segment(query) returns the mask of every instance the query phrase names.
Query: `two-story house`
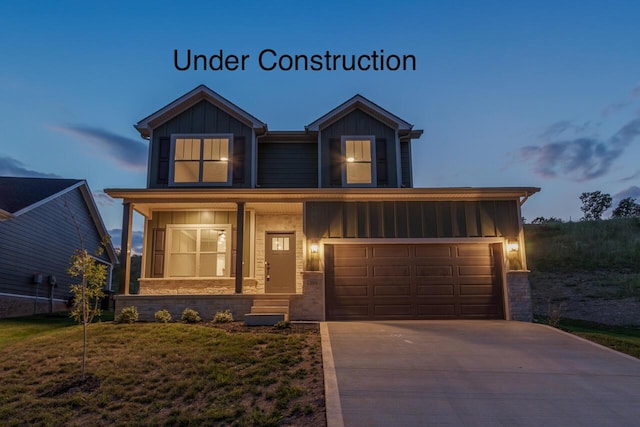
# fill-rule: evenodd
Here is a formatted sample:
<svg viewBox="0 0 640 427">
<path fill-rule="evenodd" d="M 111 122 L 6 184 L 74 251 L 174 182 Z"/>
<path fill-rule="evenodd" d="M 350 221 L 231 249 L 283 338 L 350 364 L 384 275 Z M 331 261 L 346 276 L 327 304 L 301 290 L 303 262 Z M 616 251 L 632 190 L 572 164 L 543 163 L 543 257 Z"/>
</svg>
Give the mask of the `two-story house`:
<svg viewBox="0 0 640 427">
<path fill-rule="evenodd" d="M 138 122 L 135 127 L 150 144 L 147 189 L 106 189 L 110 196 L 123 199 L 122 280 L 115 307 L 136 306 L 144 319 L 152 320 L 154 311 L 167 308 L 177 317 L 185 307 L 195 308 L 207 319 L 217 311 L 230 308 L 237 319 L 248 313 L 268 312 L 272 306 L 285 306 L 291 320 L 408 319 L 532 319 L 520 207 L 539 188 L 413 188 L 411 146 L 424 132 L 360 95 L 353 97 L 298 131 L 272 131 L 266 124 L 205 86 L 200 86 Z M 132 211 L 144 216 L 144 243 L 139 294 L 130 295 L 128 282 Z"/>
</svg>

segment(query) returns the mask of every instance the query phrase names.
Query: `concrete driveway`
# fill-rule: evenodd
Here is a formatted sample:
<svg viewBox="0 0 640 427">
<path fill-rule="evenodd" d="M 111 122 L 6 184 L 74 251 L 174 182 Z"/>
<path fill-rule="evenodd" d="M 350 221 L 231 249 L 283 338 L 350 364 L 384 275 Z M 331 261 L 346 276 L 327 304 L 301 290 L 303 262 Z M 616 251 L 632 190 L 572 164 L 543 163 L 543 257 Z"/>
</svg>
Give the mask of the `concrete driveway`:
<svg viewBox="0 0 640 427">
<path fill-rule="evenodd" d="M 349 426 L 563 426 L 640 426 L 640 361 L 543 325 L 502 321 L 391 321 L 387 322 L 331 322 L 322 324 L 327 400 L 328 427 Z"/>
</svg>

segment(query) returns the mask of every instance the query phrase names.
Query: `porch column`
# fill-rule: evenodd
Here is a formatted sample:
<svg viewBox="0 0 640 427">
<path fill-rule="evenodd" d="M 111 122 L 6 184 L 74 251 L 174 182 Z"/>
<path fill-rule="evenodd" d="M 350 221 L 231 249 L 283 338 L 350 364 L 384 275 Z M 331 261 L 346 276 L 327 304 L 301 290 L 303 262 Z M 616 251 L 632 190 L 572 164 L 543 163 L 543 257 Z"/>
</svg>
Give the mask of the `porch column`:
<svg viewBox="0 0 640 427">
<path fill-rule="evenodd" d="M 122 294 L 129 295 L 130 277 L 131 243 L 132 215 L 132 206 L 130 202 L 127 202 L 123 204 L 123 216 L 121 242 L 120 262 L 119 279 L 118 294 Z"/>
<path fill-rule="evenodd" d="M 243 287 L 243 257 L 244 235 L 244 216 L 245 202 L 237 202 L 237 231 L 236 254 L 236 268 L 235 289 L 235 293 L 241 294 Z"/>
</svg>

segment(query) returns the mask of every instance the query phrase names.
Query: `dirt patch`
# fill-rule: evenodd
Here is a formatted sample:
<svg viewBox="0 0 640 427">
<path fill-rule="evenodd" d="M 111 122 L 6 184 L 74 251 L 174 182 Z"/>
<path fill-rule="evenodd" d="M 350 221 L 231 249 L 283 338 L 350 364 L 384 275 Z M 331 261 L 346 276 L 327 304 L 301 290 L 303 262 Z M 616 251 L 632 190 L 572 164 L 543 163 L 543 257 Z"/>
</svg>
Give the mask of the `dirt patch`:
<svg viewBox="0 0 640 427">
<path fill-rule="evenodd" d="M 531 272 L 529 278 L 531 283 L 534 315 L 541 316 L 558 316 L 564 318 L 585 320 L 609 325 L 626 326 L 640 326 L 640 298 L 636 290 L 637 273 L 615 271 L 580 271 L 566 273 L 544 272 Z"/>
<path fill-rule="evenodd" d="M 39 397 L 57 397 L 68 394 L 72 394 L 78 392 L 90 393 L 100 387 L 100 381 L 96 376 L 90 375 L 86 375 L 84 381 L 80 378 L 70 379 L 54 385 L 53 387 L 46 390 L 39 394 Z"/>
</svg>

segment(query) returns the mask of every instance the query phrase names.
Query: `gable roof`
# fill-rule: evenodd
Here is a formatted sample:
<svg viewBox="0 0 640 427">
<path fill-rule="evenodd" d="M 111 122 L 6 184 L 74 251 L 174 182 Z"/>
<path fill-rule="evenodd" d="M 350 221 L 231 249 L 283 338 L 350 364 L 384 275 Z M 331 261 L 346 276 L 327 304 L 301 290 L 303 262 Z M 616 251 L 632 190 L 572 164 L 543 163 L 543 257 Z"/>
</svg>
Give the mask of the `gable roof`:
<svg viewBox="0 0 640 427">
<path fill-rule="evenodd" d="M 18 215 L 24 210 L 37 203 L 46 201 L 62 191 L 83 182 L 82 180 L 68 179 L 38 178 L 4 177 L 0 177 L 0 209 L 12 216 Z"/>
<path fill-rule="evenodd" d="M 73 190 L 79 188 L 98 232 L 101 238 L 108 236 L 108 232 L 103 222 L 92 194 L 85 180 L 69 179 L 43 178 L 0 177 L 0 221 L 17 217 Z M 110 242 L 106 246 L 106 252 L 113 264 L 118 263 L 116 253 Z"/>
<path fill-rule="evenodd" d="M 305 127 L 309 131 L 319 131 L 355 110 L 360 109 L 393 128 L 404 133 L 412 133 L 412 138 L 417 138 L 422 134 L 421 130 L 412 131 L 413 125 L 407 122 L 376 104 L 359 94 L 357 94 Z"/>
<path fill-rule="evenodd" d="M 140 132 L 142 137 L 146 138 L 150 136 L 150 131 L 196 104 L 202 100 L 207 100 L 241 122 L 254 129 L 262 129 L 266 131 L 267 125 L 255 117 L 204 85 L 199 86 L 150 115 L 141 120 L 133 126 Z"/>
</svg>

